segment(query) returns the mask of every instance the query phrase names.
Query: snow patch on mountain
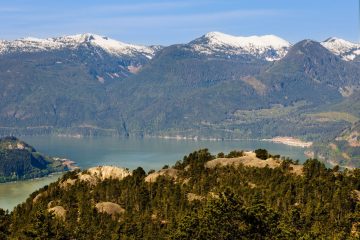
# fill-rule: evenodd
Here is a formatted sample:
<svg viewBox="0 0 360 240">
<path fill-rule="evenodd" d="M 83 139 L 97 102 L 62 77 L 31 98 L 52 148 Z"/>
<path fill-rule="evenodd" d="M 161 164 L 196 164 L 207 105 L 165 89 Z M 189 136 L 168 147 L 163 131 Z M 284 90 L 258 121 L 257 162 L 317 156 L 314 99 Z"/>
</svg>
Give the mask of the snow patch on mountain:
<svg viewBox="0 0 360 240">
<path fill-rule="evenodd" d="M 89 46 L 98 47 L 110 54 L 120 56 L 124 55 L 128 55 L 133 56 L 142 55 L 150 59 L 155 55 L 156 51 L 161 48 L 158 46 L 146 46 L 130 44 L 125 43 L 106 37 L 89 33 L 84 34 L 80 34 L 61 37 L 42 39 L 30 37 L 16 40 L 12 41 L 0 41 L 0 54 L 16 52 L 37 52 L 42 51 L 63 49 L 68 48 L 73 49 L 77 48 L 81 46 Z"/>
<path fill-rule="evenodd" d="M 208 55 L 215 54 L 222 54 L 235 55 L 248 54 L 269 61 L 273 61 L 278 60 L 285 56 L 291 46 L 291 44 L 287 41 L 274 35 L 254 36 L 245 37 L 239 36 L 234 36 L 226 34 L 219 32 L 210 32 L 199 38 L 189 43 L 193 50 L 200 53 Z"/>
<path fill-rule="evenodd" d="M 30 38 L 25 38 L 12 41 L 0 41 L 0 54 L 10 53 L 17 52 L 36 52 L 57 49 L 61 47 L 61 44 L 53 41 L 50 39 L 44 39 L 32 38 L 28 37 Z"/>
<path fill-rule="evenodd" d="M 356 56 L 360 55 L 360 44 L 353 43 L 339 38 L 333 37 L 321 42 L 322 46 L 323 46 L 333 53 L 341 57 L 343 60 L 350 61 L 355 60 Z"/>
</svg>

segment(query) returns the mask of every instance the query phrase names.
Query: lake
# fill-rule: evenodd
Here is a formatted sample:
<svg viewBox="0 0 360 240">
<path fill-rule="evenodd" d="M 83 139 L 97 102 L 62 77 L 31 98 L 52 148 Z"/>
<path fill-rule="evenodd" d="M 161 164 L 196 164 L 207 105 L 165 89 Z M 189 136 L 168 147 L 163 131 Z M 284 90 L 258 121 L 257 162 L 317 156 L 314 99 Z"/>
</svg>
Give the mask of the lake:
<svg viewBox="0 0 360 240">
<path fill-rule="evenodd" d="M 304 149 L 271 142 L 252 140 L 222 141 L 214 141 L 200 140 L 202 141 L 148 138 L 143 139 L 135 138 L 100 137 L 82 138 L 72 138 L 52 136 L 36 136 L 32 137 L 20 137 L 25 141 L 43 153 L 52 156 L 68 158 L 76 162 L 78 166 L 82 169 L 100 165 L 113 165 L 133 169 L 139 166 L 143 167 L 145 171 L 152 169 L 156 170 L 162 168 L 165 164 L 172 165 L 178 160 L 182 160 L 183 156 L 201 148 L 208 148 L 211 153 L 215 154 L 219 152 L 228 152 L 235 149 L 240 150 L 254 150 L 258 148 L 263 148 L 268 149 L 270 153 L 284 156 L 288 156 L 294 159 L 305 160 Z M 56 180 L 61 175 L 55 175 L 39 179 L 0 184 L 0 208 L 11 210 L 16 205 L 26 200 L 30 193 Z"/>
</svg>

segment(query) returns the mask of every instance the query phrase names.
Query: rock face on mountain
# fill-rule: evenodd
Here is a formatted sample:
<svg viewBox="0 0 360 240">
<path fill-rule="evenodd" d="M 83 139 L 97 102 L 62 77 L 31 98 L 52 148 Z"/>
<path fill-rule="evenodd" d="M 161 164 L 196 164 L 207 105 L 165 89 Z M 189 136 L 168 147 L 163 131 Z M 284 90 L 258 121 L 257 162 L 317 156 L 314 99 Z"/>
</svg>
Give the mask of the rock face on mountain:
<svg viewBox="0 0 360 240">
<path fill-rule="evenodd" d="M 124 178 L 128 176 L 131 176 L 133 174 L 128 170 L 123 168 L 111 166 L 97 166 L 99 167 L 94 167 L 90 168 L 86 171 L 81 173 L 77 173 L 76 175 L 71 178 L 68 178 L 66 181 L 62 182 L 60 186 L 63 188 L 65 188 L 69 186 L 74 185 L 77 180 L 88 183 L 91 185 L 95 185 L 102 181 L 112 179 L 122 180 Z"/>
<path fill-rule="evenodd" d="M 158 177 L 161 176 L 167 177 L 172 179 L 176 179 L 178 174 L 178 170 L 177 170 L 173 168 L 169 168 L 167 169 L 162 169 L 156 172 L 150 174 L 144 179 L 146 183 L 147 182 L 155 182 Z"/>
<path fill-rule="evenodd" d="M 95 205 L 96 208 L 99 212 L 104 213 L 111 215 L 115 217 L 117 215 L 121 214 L 125 212 L 125 209 L 124 209 L 118 204 L 110 202 L 100 202 Z"/>
<path fill-rule="evenodd" d="M 352 101 L 360 89 L 358 78 L 360 67 L 356 57 L 358 46 L 340 39 L 331 38 L 321 43 L 309 40 L 305 40 L 293 45 L 274 35 L 239 37 L 216 32 L 211 32 L 188 43 L 165 47 L 131 45 L 93 34 L 85 34 L 45 39 L 31 38 L 0 42 L 0 134 L 51 134 L 56 133 L 90 135 L 162 135 L 194 137 L 198 136 L 222 138 L 287 136 L 302 136 L 314 138 L 325 132 L 333 137 L 350 124 L 346 121 L 314 122 L 311 116 L 325 110 L 334 113 L 335 107 L 350 101 L 354 104 L 346 111 L 357 108 L 358 102 Z M 356 118 L 360 112 L 352 111 Z"/>
<path fill-rule="evenodd" d="M 32 178 L 41 177 L 49 174 L 55 172 L 65 171 L 68 170 L 66 166 L 60 160 L 45 156 L 36 151 L 35 149 L 26 143 L 14 137 L 6 137 L 0 139 L 0 182 L 12 181 Z"/>
</svg>

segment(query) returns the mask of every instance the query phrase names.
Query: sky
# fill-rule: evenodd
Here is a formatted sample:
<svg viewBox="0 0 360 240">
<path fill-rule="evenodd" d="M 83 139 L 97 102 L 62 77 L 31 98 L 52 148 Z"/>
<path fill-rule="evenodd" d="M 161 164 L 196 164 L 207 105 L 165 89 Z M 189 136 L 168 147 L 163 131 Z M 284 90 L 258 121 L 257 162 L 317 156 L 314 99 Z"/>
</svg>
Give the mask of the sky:
<svg viewBox="0 0 360 240">
<path fill-rule="evenodd" d="M 334 36 L 346 39 L 353 42 L 359 42 L 359 0 L 173 0 L 169 1 L 159 0 L 97 0 L 0 0 L 0 39 L 12 40 L 29 36 L 43 38 L 83 33 L 94 33 L 126 42 L 149 45 L 154 44 L 168 45 L 178 43 L 186 43 L 211 31 L 217 31 L 238 36 L 274 34 L 293 43 L 305 39 L 310 39 L 321 41 Z"/>
</svg>

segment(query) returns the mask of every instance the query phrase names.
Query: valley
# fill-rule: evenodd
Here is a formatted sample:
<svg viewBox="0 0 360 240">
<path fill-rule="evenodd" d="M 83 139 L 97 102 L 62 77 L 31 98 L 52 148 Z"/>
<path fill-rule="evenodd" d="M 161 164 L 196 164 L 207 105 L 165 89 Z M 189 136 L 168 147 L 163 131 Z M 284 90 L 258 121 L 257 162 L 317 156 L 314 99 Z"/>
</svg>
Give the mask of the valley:
<svg viewBox="0 0 360 240">
<path fill-rule="evenodd" d="M 359 106 L 360 86 L 356 76 L 360 74 L 360 67 L 356 55 L 360 46 L 341 39 L 331 38 L 321 42 L 306 40 L 293 44 L 274 35 L 238 37 L 216 32 L 211 32 L 187 43 L 168 46 L 143 46 L 124 43 L 91 33 L 44 39 L 27 38 L 11 41 L 1 41 L 0 62 L 0 122 L 0 135 L 118 136 L 199 139 L 269 139 L 279 136 L 288 136 L 322 144 L 336 138 L 343 130 L 359 122 L 360 115 Z M 338 161 L 335 156 L 331 161 Z"/>
</svg>

